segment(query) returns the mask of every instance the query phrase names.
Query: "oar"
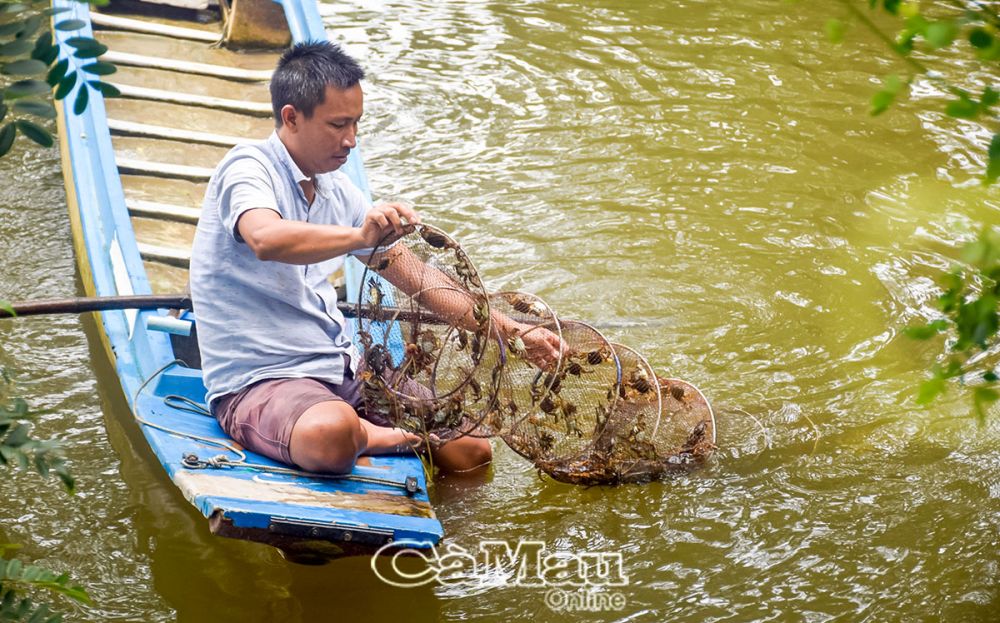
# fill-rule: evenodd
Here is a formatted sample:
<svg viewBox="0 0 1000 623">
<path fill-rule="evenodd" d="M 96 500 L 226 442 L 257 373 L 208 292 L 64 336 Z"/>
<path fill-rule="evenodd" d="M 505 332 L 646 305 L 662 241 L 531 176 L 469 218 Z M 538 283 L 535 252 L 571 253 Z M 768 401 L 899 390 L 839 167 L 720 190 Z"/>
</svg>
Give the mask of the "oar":
<svg viewBox="0 0 1000 623">
<path fill-rule="evenodd" d="M 44 300 L 16 303 L 6 306 L 0 301 L 0 318 L 69 313 L 74 314 L 110 310 L 135 309 L 192 309 L 192 302 L 189 295 L 181 294 L 118 296 L 100 297 L 82 297 Z M 381 308 L 380 318 L 386 320 L 412 321 L 439 324 L 449 324 L 447 321 L 432 314 L 417 312 L 391 307 Z M 665 319 L 618 319 L 594 324 L 602 328 L 629 328 L 667 324 Z M 344 302 L 338 302 L 337 307 L 347 317 L 358 317 L 358 309 L 356 305 Z M 376 312 L 369 306 L 362 306 L 361 315 L 367 318 L 373 318 Z"/>
<path fill-rule="evenodd" d="M 74 314 L 97 311 L 131 309 L 157 309 L 161 308 L 178 309 L 192 309 L 192 304 L 189 295 L 152 295 L 97 297 L 81 297 L 43 300 L 15 303 L 0 308 L 0 318 L 53 314 L 74 313 Z"/>
<path fill-rule="evenodd" d="M 0 307 L 0 318 L 4 318 L 51 314 L 75 314 L 98 311 L 130 309 L 192 309 L 193 305 L 190 296 L 185 294 L 167 294 L 162 295 L 111 296 L 107 297 L 82 297 L 44 300 L 16 303 Z M 381 309 L 378 314 L 381 319 L 414 322 L 442 323 L 447 324 L 445 320 L 431 314 L 387 307 Z M 358 317 L 358 307 L 352 303 L 338 302 L 337 307 L 346 317 Z M 360 312 L 363 317 L 372 318 L 377 314 L 371 306 L 362 306 Z"/>
</svg>

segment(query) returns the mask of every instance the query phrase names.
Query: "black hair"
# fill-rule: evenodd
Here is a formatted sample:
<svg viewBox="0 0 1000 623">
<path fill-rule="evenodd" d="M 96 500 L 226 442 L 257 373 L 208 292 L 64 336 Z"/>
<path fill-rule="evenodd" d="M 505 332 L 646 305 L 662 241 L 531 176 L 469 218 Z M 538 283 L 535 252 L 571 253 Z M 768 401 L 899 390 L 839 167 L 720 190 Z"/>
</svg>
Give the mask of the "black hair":
<svg viewBox="0 0 1000 623">
<path fill-rule="evenodd" d="M 311 117 L 317 106 L 323 103 L 327 85 L 343 91 L 358 84 L 365 76 L 364 71 L 357 62 L 337 45 L 329 42 L 313 41 L 294 45 L 283 54 L 271 78 L 270 91 L 276 127 L 282 127 L 281 110 L 285 105 L 290 104 L 307 118 Z"/>
</svg>

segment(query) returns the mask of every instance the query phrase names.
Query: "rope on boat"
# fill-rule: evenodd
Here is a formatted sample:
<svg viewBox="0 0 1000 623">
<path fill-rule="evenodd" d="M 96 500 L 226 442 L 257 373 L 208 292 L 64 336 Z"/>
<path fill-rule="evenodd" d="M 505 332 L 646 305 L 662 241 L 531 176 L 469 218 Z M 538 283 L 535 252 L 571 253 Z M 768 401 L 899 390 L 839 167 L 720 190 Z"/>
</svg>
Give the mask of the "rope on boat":
<svg viewBox="0 0 1000 623">
<path fill-rule="evenodd" d="M 311 472 L 282 467 L 247 462 L 247 455 L 240 449 L 226 441 L 194 434 L 164 426 L 150 421 L 139 415 L 135 407 L 142 392 L 151 382 L 170 367 L 176 365 L 186 365 L 183 360 L 175 359 L 157 370 L 140 385 L 133 397 L 133 416 L 139 423 L 167 433 L 223 448 L 238 456 L 235 460 L 223 454 L 217 455 L 208 459 L 201 459 L 193 453 L 184 453 L 181 462 L 184 467 L 190 469 L 207 469 L 242 468 L 265 472 L 310 478 L 318 478 L 334 480 L 345 480 L 387 486 L 402 489 L 410 497 L 422 491 L 415 476 L 407 476 L 403 482 L 358 474 L 330 474 Z M 162 400 L 167 407 L 211 417 L 211 412 L 201 404 L 183 396 L 169 395 Z"/>
<path fill-rule="evenodd" d="M 182 460 L 182 464 L 189 469 L 202 469 L 211 468 L 215 469 L 236 468 L 246 468 L 260 471 L 301 477 L 329 479 L 334 480 L 347 480 L 395 487 L 404 489 L 409 496 L 421 491 L 415 476 L 408 476 L 403 483 L 393 480 L 355 474 L 332 474 L 309 472 L 294 469 L 268 465 L 251 463 L 242 460 L 234 461 L 222 454 L 203 459 L 192 453 L 185 453 Z"/>
</svg>

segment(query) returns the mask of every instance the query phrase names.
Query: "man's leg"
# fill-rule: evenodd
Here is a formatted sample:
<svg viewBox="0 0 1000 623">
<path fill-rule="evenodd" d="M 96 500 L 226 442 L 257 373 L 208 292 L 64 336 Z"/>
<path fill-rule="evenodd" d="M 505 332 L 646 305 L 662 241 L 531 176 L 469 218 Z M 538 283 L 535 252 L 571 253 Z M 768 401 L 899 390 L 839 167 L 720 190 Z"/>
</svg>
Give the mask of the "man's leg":
<svg viewBox="0 0 1000 623">
<path fill-rule="evenodd" d="M 329 401 L 314 405 L 302 413 L 292 429 L 289 450 L 293 463 L 308 471 L 343 473 L 351 471 L 358 456 L 362 454 L 376 455 L 406 451 L 420 443 L 418 436 L 397 429 L 380 427 L 361 419 L 350 405 L 342 401 Z"/>
<path fill-rule="evenodd" d="M 446 443 L 432 450 L 432 456 L 434 464 L 444 471 L 451 472 L 479 473 L 484 471 L 492 460 L 492 448 L 488 439 L 470 437 L 465 436 Z"/>
</svg>

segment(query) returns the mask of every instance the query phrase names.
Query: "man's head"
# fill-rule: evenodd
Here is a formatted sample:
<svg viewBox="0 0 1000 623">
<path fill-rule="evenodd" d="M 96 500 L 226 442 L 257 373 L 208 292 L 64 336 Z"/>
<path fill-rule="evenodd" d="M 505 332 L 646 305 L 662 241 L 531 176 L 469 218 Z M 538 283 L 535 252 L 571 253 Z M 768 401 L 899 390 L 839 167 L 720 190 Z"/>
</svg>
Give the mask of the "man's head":
<svg viewBox="0 0 1000 623">
<path fill-rule="evenodd" d="M 342 91 L 358 85 L 365 76 L 364 71 L 354 59 L 342 51 L 338 45 L 327 42 L 308 42 L 295 45 L 283 54 L 271 78 L 270 91 L 276 126 L 281 127 L 283 123 L 281 111 L 284 106 L 291 105 L 307 117 L 311 117 L 316 107 L 323 102 L 327 85 Z"/>
<path fill-rule="evenodd" d="M 270 89 L 275 121 L 279 136 L 302 171 L 309 176 L 335 170 L 345 162 L 347 154 L 355 145 L 357 123 L 363 113 L 363 98 L 360 85 L 365 73 L 355 60 L 342 51 L 339 46 L 328 42 L 311 42 L 294 46 L 282 56 L 272 77 Z"/>
</svg>

